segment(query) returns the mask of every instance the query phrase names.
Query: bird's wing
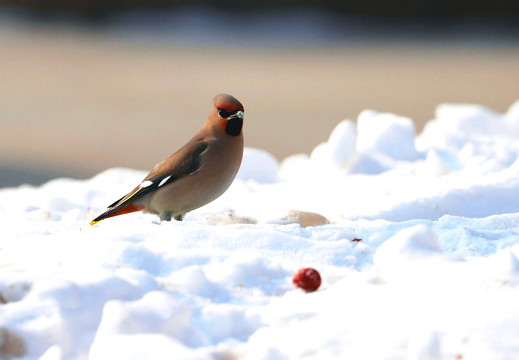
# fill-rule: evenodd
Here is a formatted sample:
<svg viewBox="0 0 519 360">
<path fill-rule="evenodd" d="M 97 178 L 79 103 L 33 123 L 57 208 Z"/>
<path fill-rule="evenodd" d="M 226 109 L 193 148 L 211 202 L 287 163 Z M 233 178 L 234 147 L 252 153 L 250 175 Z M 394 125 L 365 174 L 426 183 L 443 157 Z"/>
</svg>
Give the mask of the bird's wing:
<svg viewBox="0 0 519 360">
<path fill-rule="evenodd" d="M 201 158 L 203 153 L 208 147 L 208 143 L 202 140 L 190 142 L 184 146 L 164 161 L 156 166 L 138 186 L 126 195 L 109 206 L 109 209 L 122 206 L 131 200 L 132 202 L 164 186 L 176 181 L 181 178 L 191 175 L 199 171 L 202 163 Z"/>
</svg>

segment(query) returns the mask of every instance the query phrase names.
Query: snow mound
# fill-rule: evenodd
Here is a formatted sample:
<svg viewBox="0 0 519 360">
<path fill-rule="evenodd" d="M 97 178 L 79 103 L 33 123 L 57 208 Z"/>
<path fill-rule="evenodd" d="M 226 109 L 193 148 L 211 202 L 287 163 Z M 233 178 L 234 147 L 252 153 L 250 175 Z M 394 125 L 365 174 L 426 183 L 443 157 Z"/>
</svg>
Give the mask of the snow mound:
<svg viewBox="0 0 519 360">
<path fill-rule="evenodd" d="M 279 164 L 276 158 L 266 151 L 260 149 L 250 148 L 245 148 L 241 166 L 236 178 L 244 181 L 249 180 L 261 183 L 270 183 L 278 181 Z"/>
<path fill-rule="evenodd" d="M 389 157 L 396 160 L 414 160 L 417 156 L 414 143 L 415 130 L 414 125 L 411 119 L 387 113 L 379 113 L 372 110 L 366 110 L 360 113 L 357 122 L 358 129 L 357 150 L 361 153 L 375 154 Z"/>
<path fill-rule="evenodd" d="M 516 340 L 519 336 L 519 200 L 519 101 L 503 115 L 478 105 L 441 104 L 423 132 L 417 136 L 411 119 L 366 109 L 356 121 L 340 121 L 328 139 L 308 154 L 295 154 L 279 162 L 265 150 L 246 148 L 241 169 L 229 190 L 215 201 L 186 215 L 184 222 L 160 222 L 155 215 L 138 213 L 112 218 L 90 227 L 89 221 L 140 182 L 147 173 L 130 169 L 109 169 L 88 180 L 56 179 L 39 187 L 23 186 L 0 189 L 0 358 L 57 360 L 61 359 L 339 359 L 500 359 L 519 358 Z M 310 294 L 293 287 L 291 280 L 298 268 L 313 267 L 321 273 L 322 284 L 319 290 Z"/>
</svg>

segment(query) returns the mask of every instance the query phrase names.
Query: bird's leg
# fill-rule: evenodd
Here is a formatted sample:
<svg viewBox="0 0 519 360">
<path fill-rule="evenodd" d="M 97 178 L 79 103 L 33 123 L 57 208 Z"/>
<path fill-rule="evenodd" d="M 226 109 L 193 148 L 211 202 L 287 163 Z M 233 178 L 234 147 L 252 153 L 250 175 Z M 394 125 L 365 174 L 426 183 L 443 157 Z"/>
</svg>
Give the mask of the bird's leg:
<svg viewBox="0 0 519 360">
<path fill-rule="evenodd" d="M 185 215 L 186 214 L 177 214 L 179 215 L 175 215 L 174 218 L 174 219 L 178 221 L 182 221 Z"/>
<path fill-rule="evenodd" d="M 164 211 L 159 214 L 159 216 L 161 221 L 171 221 L 171 212 L 167 211 Z"/>
</svg>

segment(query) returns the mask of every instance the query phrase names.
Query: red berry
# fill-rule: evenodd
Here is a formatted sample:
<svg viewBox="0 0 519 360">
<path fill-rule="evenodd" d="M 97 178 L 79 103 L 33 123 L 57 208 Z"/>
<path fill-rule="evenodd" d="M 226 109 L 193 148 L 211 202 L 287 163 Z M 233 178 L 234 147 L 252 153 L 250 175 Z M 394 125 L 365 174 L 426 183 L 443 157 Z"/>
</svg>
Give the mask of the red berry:
<svg viewBox="0 0 519 360">
<path fill-rule="evenodd" d="M 295 286 L 304 290 L 307 292 L 311 292 L 315 291 L 320 287 L 321 283 L 321 279 L 320 275 L 318 271 L 312 268 L 302 268 L 297 271 L 294 275 L 292 281 Z"/>
</svg>

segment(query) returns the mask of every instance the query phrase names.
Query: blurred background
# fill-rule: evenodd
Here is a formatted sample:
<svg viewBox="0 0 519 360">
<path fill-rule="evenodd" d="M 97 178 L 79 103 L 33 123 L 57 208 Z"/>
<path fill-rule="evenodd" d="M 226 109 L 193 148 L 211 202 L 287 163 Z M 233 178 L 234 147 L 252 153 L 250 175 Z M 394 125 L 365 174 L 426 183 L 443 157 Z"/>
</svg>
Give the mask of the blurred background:
<svg viewBox="0 0 519 360">
<path fill-rule="evenodd" d="M 442 102 L 477 103 L 503 113 L 519 96 L 519 2 L 515 0 L 431 0 L 267 1 L 81 0 L 0 0 L 0 187 L 29 183 L 38 184 L 57 176 L 86 178 L 112 166 L 148 170 L 181 146 L 201 127 L 210 112 L 214 95 L 224 91 L 238 98 L 246 108 L 245 128 L 246 146 L 268 150 L 280 160 L 295 153 L 308 153 L 319 143 L 326 140 L 334 126 L 344 119 L 354 119 L 365 108 L 408 116 L 415 121 L 417 132 L 434 116 L 435 107 Z"/>
</svg>

